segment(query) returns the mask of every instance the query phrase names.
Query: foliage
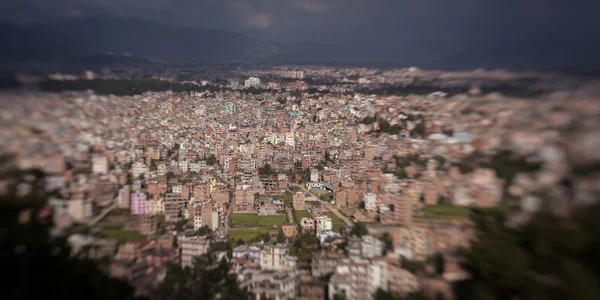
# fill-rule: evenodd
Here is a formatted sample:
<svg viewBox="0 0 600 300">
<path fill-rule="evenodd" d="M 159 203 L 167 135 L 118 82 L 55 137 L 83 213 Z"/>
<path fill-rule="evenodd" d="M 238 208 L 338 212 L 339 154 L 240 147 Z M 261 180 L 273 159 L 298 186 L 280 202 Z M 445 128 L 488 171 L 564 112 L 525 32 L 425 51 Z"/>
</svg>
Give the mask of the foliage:
<svg viewBox="0 0 600 300">
<path fill-rule="evenodd" d="M 360 236 L 368 235 L 368 230 L 366 224 L 365 224 L 361 222 L 358 222 L 354 224 L 350 232 L 350 235 L 355 236 L 362 237 Z"/>
<path fill-rule="evenodd" d="M 224 259 L 219 261 L 213 253 L 208 253 L 195 258 L 194 265 L 183 269 L 178 265 L 172 265 L 168 266 L 167 275 L 162 283 L 153 295 L 152 300 L 159 300 L 167 299 L 171 300 L 201 300 L 217 299 L 226 300 L 249 299 L 250 295 L 247 291 L 240 288 L 235 275 L 229 274 L 230 264 Z"/>
<path fill-rule="evenodd" d="M 191 84 L 165 81 L 153 79 L 134 79 L 130 80 L 124 79 L 98 79 L 94 80 L 55 81 L 51 80 L 45 81 L 41 83 L 40 88 L 45 91 L 57 92 L 66 91 L 77 91 L 94 90 L 97 94 L 108 95 L 124 96 L 141 94 L 147 92 L 157 92 L 170 90 L 174 92 L 188 92 L 192 91 L 201 92 L 208 91 L 212 92 L 225 90 L 224 88 L 210 85 L 203 86 Z"/>
<path fill-rule="evenodd" d="M 368 116 L 363 118 L 362 123 L 366 125 L 369 125 L 375 122 L 375 118 L 373 117 Z"/>
<path fill-rule="evenodd" d="M 248 242 L 250 242 L 259 239 L 263 239 L 264 235 L 269 233 L 265 230 L 259 229 L 231 229 L 229 236 L 230 241 L 231 240 L 242 240 Z"/>
<path fill-rule="evenodd" d="M 477 230 L 477 239 L 469 250 L 464 251 L 465 262 L 463 266 L 470 272 L 471 278 L 458 285 L 456 291 L 461 299 L 600 299 L 600 218 L 600 205 L 595 206 L 579 212 L 570 219 L 559 218 L 543 212 L 537 215 L 526 225 L 516 228 L 506 226 L 507 217 L 502 210 L 473 210 L 472 220 Z"/>
<path fill-rule="evenodd" d="M 7 171 L 0 175 L 4 179 L 11 178 L 5 194 L 0 197 L 0 263 L 8 276 L 4 277 L 0 290 L 3 299 L 134 299 L 134 289 L 126 283 L 110 278 L 100 270 L 96 262 L 77 258 L 72 255 L 69 247 L 64 239 L 51 237 L 49 233 L 52 223 L 51 211 L 47 210 L 46 195 L 43 188 L 44 183 L 40 172 Z M 31 187 L 31 192 L 26 195 L 16 194 L 18 184 L 26 181 Z M 31 180 L 24 179 L 27 175 Z"/>
<path fill-rule="evenodd" d="M 386 232 L 381 235 L 380 240 L 384 243 L 385 247 L 385 251 L 392 251 L 393 249 L 393 243 L 391 235 L 387 232 Z"/>
<path fill-rule="evenodd" d="M 178 220 L 175 225 L 175 230 L 180 232 L 183 231 L 188 223 L 188 220 L 186 219 L 180 219 L 182 220 Z"/>
<path fill-rule="evenodd" d="M 286 218 L 284 215 L 275 215 L 263 216 L 251 213 L 237 213 L 231 215 L 233 227 L 270 227 L 280 225 L 286 222 Z"/>
<path fill-rule="evenodd" d="M 259 167 L 258 170 L 260 175 L 266 176 L 271 175 L 277 175 L 277 172 L 273 169 L 272 168 L 270 164 L 266 163 L 263 167 Z"/>
<path fill-rule="evenodd" d="M 206 161 L 207 165 L 211 165 L 212 166 L 217 164 L 217 160 L 215 155 L 213 154 L 212 154 L 206 158 Z"/>
</svg>

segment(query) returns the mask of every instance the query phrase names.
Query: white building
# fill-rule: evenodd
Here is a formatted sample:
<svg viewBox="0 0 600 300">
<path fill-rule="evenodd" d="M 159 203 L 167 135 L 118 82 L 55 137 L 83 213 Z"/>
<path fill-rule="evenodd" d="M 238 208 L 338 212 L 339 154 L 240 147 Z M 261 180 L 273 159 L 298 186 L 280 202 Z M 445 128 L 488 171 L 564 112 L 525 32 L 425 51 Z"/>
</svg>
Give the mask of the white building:
<svg viewBox="0 0 600 300">
<path fill-rule="evenodd" d="M 95 174 L 107 174 L 109 166 L 108 159 L 106 156 L 96 156 L 92 158 L 92 173 Z"/>
<path fill-rule="evenodd" d="M 173 185 L 172 188 L 172 193 L 177 194 L 181 194 L 182 192 L 182 185 Z"/>
<path fill-rule="evenodd" d="M 328 216 L 320 216 L 314 219 L 316 219 L 316 227 L 317 233 L 323 232 L 326 231 L 331 231 L 333 227 L 332 224 L 332 219 Z"/>
<path fill-rule="evenodd" d="M 320 181 L 319 174 L 318 170 L 313 168 L 314 169 L 311 169 L 310 177 L 310 181 L 313 182 L 318 182 Z"/>
<path fill-rule="evenodd" d="M 376 204 L 377 195 L 373 193 L 367 193 L 364 195 L 364 199 L 365 209 L 368 211 L 375 211 L 377 207 Z"/>
<path fill-rule="evenodd" d="M 182 251 L 181 252 L 181 263 L 182 267 L 193 266 L 194 258 L 208 252 L 210 243 L 205 237 L 199 237 L 195 236 L 193 237 L 181 237 L 180 242 Z"/>
<path fill-rule="evenodd" d="M 161 163 L 157 164 L 157 175 L 160 176 L 165 176 L 167 172 L 166 164 L 164 163 Z"/>
<path fill-rule="evenodd" d="M 186 172 L 188 172 L 188 164 L 187 160 L 182 160 L 184 161 L 180 161 L 179 166 L 181 171 L 185 173 Z"/>
<path fill-rule="evenodd" d="M 202 226 L 202 216 L 198 215 L 195 215 L 193 219 L 193 224 L 194 230 L 197 230 L 204 226 Z"/>
<path fill-rule="evenodd" d="M 204 169 L 207 167 L 206 162 L 207 161 L 199 161 L 201 162 L 194 163 L 190 163 L 188 168 L 190 172 L 200 173 Z"/>
<path fill-rule="evenodd" d="M 388 290 L 387 277 L 387 263 L 383 260 L 376 260 L 360 259 L 358 260 L 347 260 L 342 262 L 337 265 L 335 271 L 330 280 L 329 285 L 329 299 L 333 299 L 336 294 L 343 294 L 347 300 L 365 300 L 372 299 L 377 289 Z"/>
<path fill-rule="evenodd" d="M 249 77 L 249 78 L 245 80 L 244 84 L 245 88 L 249 88 L 252 87 L 257 88 L 260 86 L 261 82 L 259 78 L 253 77 Z"/>
<path fill-rule="evenodd" d="M 134 179 L 140 178 L 138 177 L 141 175 L 147 175 L 145 174 L 149 173 L 149 168 L 142 162 L 136 161 L 138 162 L 133 163 L 132 168 L 132 175 Z"/>
<path fill-rule="evenodd" d="M 348 243 L 347 249 L 349 257 L 372 258 L 379 257 L 383 256 L 385 245 L 382 241 L 369 235 L 367 235 L 360 237 L 353 237 L 349 238 Z"/>
<path fill-rule="evenodd" d="M 285 244 L 280 244 L 276 245 L 270 245 L 266 246 L 261 250 L 260 255 L 260 265 L 261 269 L 266 270 L 294 271 L 296 268 L 297 258 L 289 255 L 289 250 Z"/>
<path fill-rule="evenodd" d="M 68 213 L 74 221 L 79 221 L 79 222 L 87 220 L 93 216 L 93 208 L 92 201 L 88 199 L 72 199 L 67 201 L 67 207 Z"/>
<path fill-rule="evenodd" d="M 290 274 L 287 272 L 274 272 L 269 270 L 261 271 L 248 274 L 250 277 L 247 284 L 249 286 L 249 290 L 252 295 L 252 299 L 260 300 L 264 300 L 268 299 L 273 300 L 289 300 L 296 299 L 296 278 L 294 274 Z"/>
<path fill-rule="evenodd" d="M 131 188 L 129 185 L 125 185 L 123 188 L 119 189 L 118 193 L 117 202 L 119 208 L 124 208 L 129 209 L 130 205 L 130 198 Z"/>
</svg>

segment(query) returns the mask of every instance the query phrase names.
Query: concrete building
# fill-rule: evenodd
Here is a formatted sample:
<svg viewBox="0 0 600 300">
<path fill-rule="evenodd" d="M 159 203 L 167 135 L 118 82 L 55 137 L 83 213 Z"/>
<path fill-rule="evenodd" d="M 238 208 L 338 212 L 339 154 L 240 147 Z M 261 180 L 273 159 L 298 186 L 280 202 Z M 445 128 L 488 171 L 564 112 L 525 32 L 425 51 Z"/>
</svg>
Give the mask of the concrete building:
<svg viewBox="0 0 600 300">
<path fill-rule="evenodd" d="M 199 237 L 195 236 L 193 237 L 182 237 L 179 241 L 181 245 L 181 264 L 183 268 L 193 265 L 194 258 L 208 252 L 210 244 L 210 241 L 204 237 Z"/>
<path fill-rule="evenodd" d="M 109 165 L 108 158 L 105 156 L 96 156 L 92 158 L 92 173 L 95 174 L 106 174 L 108 173 Z"/>
<path fill-rule="evenodd" d="M 136 215 L 143 215 L 148 213 L 150 209 L 150 204 L 145 193 L 139 192 L 133 192 L 135 193 L 131 193 L 130 199 L 131 201 L 130 206 L 131 214 Z"/>
<path fill-rule="evenodd" d="M 260 263 L 261 269 L 266 270 L 271 270 L 292 271 L 296 269 L 297 258 L 289 255 L 289 250 L 285 244 L 280 244 L 276 245 L 268 245 L 263 248 L 260 252 Z"/>
<path fill-rule="evenodd" d="M 93 204 L 91 200 L 87 199 L 72 199 L 67 201 L 67 209 L 68 213 L 73 220 L 79 222 L 85 221 L 93 216 Z"/>
<path fill-rule="evenodd" d="M 117 203 L 119 208 L 123 208 L 128 209 L 130 208 L 130 197 L 131 189 L 129 185 L 125 185 L 123 188 L 119 189 L 117 199 Z"/>
<path fill-rule="evenodd" d="M 335 271 L 330 280 L 329 285 L 329 299 L 333 299 L 336 294 L 344 295 L 346 300 L 363 300 L 372 299 L 377 289 L 387 290 L 387 263 L 383 260 L 347 260 L 337 265 Z"/>
<path fill-rule="evenodd" d="M 375 211 L 377 207 L 376 198 L 377 200 L 377 195 L 373 193 L 366 193 L 364 196 L 364 201 L 365 209 L 368 211 Z"/>
<path fill-rule="evenodd" d="M 350 237 L 348 240 L 348 244 L 347 249 L 349 257 L 366 258 L 370 258 L 381 257 L 385 249 L 385 244 L 378 239 L 370 235 L 366 235 L 361 237 Z"/>
<path fill-rule="evenodd" d="M 411 293 L 418 291 L 420 287 L 417 277 L 410 272 L 404 269 L 400 268 L 396 266 L 388 265 L 388 288 L 390 293 L 395 296 L 403 297 Z"/>
<path fill-rule="evenodd" d="M 296 299 L 296 281 L 294 276 L 286 272 L 271 270 L 260 270 L 262 271 L 255 272 L 250 275 L 251 277 L 249 284 L 247 284 L 252 295 L 252 299 L 261 300 L 289 300 Z"/>
<path fill-rule="evenodd" d="M 149 168 L 142 162 L 138 161 L 133 163 L 131 169 L 133 178 L 136 179 L 140 177 L 140 175 L 144 175 L 146 178 L 146 176 L 149 172 Z"/>
<path fill-rule="evenodd" d="M 145 214 L 140 216 L 140 230 L 139 228 L 140 233 L 146 235 L 150 235 L 154 233 L 157 229 L 158 223 L 157 218 L 155 215 Z"/>
<path fill-rule="evenodd" d="M 327 231 L 331 231 L 333 227 L 332 224 L 332 219 L 328 216 L 327 216 L 323 215 L 325 216 L 320 216 L 316 218 L 315 217 L 316 223 L 316 227 L 317 233 Z"/>
</svg>

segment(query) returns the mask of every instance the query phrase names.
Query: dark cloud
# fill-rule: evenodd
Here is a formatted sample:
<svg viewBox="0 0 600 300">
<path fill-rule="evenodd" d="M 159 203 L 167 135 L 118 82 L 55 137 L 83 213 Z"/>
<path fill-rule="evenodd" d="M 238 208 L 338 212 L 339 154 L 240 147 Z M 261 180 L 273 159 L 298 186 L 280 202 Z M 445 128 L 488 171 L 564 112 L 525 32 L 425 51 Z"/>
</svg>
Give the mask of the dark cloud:
<svg viewBox="0 0 600 300">
<path fill-rule="evenodd" d="M 455 44 L 469 44 L 491 40 L 512 40 L 533 38 L 554 39 L 596 39 L 600 34 L 600 22 L 595 15 L 600 9 L 600 1 L 569 0 L 353 0 L 132 0 L 5 0 L 0 3 L 0 19 L 15 22 L 29 22 L 42 21 L 50 18 L 95 15 L 111 15 L 136 17 L 169 24 L 231 30 L 259 38 L 292 41 L 327 41 L 362 40 L 380 43 L 408 44 L 426 41 L 451 41 Z"/>
</svg>

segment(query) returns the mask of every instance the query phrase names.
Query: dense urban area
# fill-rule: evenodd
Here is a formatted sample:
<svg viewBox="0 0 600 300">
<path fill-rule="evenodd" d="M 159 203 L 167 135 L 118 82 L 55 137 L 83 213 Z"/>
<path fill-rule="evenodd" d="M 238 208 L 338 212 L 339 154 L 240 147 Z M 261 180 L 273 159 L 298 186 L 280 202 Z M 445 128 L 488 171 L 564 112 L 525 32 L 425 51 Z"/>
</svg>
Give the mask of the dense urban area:
<svg viewBox="0 0 600 300">
<path fill-rule="evenodd" d="M 97 291 L 94 299 L 348 299 L 600 299 L 600 283 L 597 276 L 600 246 L 596 204 L 600 193 L 600 105 L 594 97 L 598 91 L 586 87 L 583 79 L 551 73 L 490 70 L 443 72 L 416 68 L 390 69 L 288 65 L 215 67 L 200 72 L 178 69 L 151 74 L 130 67 L 127 74 L 108 69 L 71 73 L 18 76 L 13 85 L 20 88 L 0 93 L 0 151 L 4 154 L 0 187 L 3 194 L 2 222 L 13 227 L 2 234 L 3 254 L 12 253 L 17 259 L 2 259 L 2 265 L 24 270 L 37 264 L 46 270 L 35 275 L 47 280 L 47 288 L 19 289 L 23 297 L 53 298 L 40 291 L 54 291 L 59 299 L 83 299 L 81 292 L 86 287 Z"/>
</svg>

